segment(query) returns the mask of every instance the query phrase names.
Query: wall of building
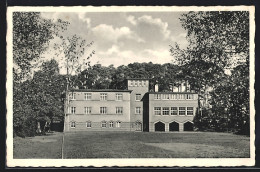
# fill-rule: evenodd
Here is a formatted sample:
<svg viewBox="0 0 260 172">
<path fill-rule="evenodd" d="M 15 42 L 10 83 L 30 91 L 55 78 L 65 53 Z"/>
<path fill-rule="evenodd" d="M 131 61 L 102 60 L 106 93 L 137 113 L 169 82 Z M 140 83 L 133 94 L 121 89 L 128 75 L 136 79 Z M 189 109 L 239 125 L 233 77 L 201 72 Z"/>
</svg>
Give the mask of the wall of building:
<svg viewBox="0 0 260 172">
<path fill-rule="evenodd" d="M 155 100 L 154 98 L 154 94 L 161 94 L 159 93 L 149 93 L 149 131 L 155 131 L 155 126 L 154 124 L 160 121 L 164 123 L 165 125 L 165 131 L 169 131 L 169 123 L 173 122 L 174 121 L 178 123 L 179 123 L 179 131 L 183 131 L 183 124 L 188 121 L 192 122 L 194 118 L 198 104 L 197 94 L 189 93 L 186 94 L 193 94 L 193 99 L 191 100 L 161 100 L 163 99 Z M 183 107 L 193 107 L 193 115 L 187 115 L 187 113 L 186 111 L 186 115 L 170 115 L 172 114 L 167 115 L 163 115 L 162 112 L 162 108 L 165 107 L 170 107 L 168 108 L 174 107 L 178 107 L 176 108 Z M 154 111 L 154 107 L 161 107 L 161 115 L 155 115 Z M 173 94 L 175 93 L 171 93 L 169 94 Z"/>
<path fill-rule="evenodd" d="M 91 95 L 91 100 L 85 100 L 85 92 L 75 92 L 75 99 L 70 101 L 65 123 L 65 131 L 80 130 L 93 130 L 97 131 L 102 130 L 128 130 L 130 125 L 130 92 L 91 92 L 92 96 Z M 107 93 L 107 100 L 100 100 L 100 93 Z M 123 114 L 116 114 L 116 107 L 123 107 Z M 106 114 L 100 114 L 100 107 L 107 107 L 107 111 Z M 116 93 L 120 93 L 124 96 L 122 100 L 116 100 Z M 85 111 L 85 107 L 91 107 L 91 113 L 86 115 Z M 101 125 L 102 120 L 107 122 L 107 127 L 102 129 Z M 89 128 L 86 127 L 86 121 L 91 121 L 92 126 Z M 114 127 L 112 128 L 109 127 L 109 122 L 114 121 Z M 71 122 L 76 122 L 76 128 L 71 128 Z M 71 108 L 76 106 L 75 114 L 71 113 Z M 116 122 L 120 120 L 121 124 L 120 127 L 116 127 Z"/>
<path fill-rule="evenodd" d="M 149 90 L 149 81 L 146 79 L 130 79 L 127 81 L 128 89 L 128 90 L 132 90 L 130 97 L 130 102 L 131 100 L 130 107 L 130 120 L 132 124 L 131 126 L 132 130 L 135 130 L 136 124 L 134 124 L 138 121 L 142 123 L 143 125 L 143 121 L 144 105 L 143 107 L 144 101 L 144 96 Z M 141 109 L 141 110 L 140 114 L 136 114 L 136 107 L 140 107 Z M 141 100 L 136 100 L 136 94 L 141 94 Z M 140 130 L 143 130 L 143 126 L 142 124 L 142 129 Z M 139 130 L 138 128 L 137 130 Z"/>
</svg>

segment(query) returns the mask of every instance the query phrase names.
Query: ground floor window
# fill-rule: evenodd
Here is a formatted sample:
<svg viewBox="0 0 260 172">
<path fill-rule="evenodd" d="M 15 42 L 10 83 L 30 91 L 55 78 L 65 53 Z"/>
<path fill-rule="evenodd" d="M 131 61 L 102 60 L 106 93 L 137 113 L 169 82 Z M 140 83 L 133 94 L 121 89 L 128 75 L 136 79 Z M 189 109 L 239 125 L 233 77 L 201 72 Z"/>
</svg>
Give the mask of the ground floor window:
<svg viewBox="0 0 260 172">
<path fill-rule="evenodd" d="M 86 124 L 86 126 L 87 128 L 91 128 L 91 121 L 88 121 Z"/>
<path fill-rule="evenodd" d="M 76 122 L 71 122 L 71 128 L 75 128 L 76 126 Z"/>
<path fill-rule="evenodd" d="M 116 122 L 116 127 L 119 128 L 121 127 L 121 122 L 119 121 Z"/>
<path fill-rule="evenodd" d="M 112 121 L 109 122 L 109 127 L 112 128 L 114 127 L 114 122 Z"/>
<path fill-rule="evenodd" d="M 104 128 L 106 128 L 107 123 L 105 122 L 107 121 L 102 121 L 101 123 L 101 127 Z"/>
</svg>

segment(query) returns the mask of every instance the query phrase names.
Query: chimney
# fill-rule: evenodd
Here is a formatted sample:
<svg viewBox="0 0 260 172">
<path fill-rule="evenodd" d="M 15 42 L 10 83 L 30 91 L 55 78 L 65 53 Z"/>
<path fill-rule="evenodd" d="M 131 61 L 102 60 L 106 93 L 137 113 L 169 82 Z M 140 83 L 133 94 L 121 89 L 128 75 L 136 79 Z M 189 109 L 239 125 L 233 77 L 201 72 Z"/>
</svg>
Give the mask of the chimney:
<svg viewBox="0 0 260 172">
<path fill-rule="evenodd" d="M 155 92 L 158 92 L 158 84 L 156 82 L 155 87 Z"/>
</svg>

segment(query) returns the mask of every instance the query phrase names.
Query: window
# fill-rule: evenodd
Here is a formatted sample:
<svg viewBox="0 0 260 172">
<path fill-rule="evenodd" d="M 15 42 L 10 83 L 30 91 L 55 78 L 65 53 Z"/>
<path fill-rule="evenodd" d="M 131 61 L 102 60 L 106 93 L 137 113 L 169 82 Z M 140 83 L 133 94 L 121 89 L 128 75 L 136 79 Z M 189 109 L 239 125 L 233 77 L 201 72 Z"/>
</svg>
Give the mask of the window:
<svg viewBox="0 0 260 172">
<path fill-rule="evenodd" d="M 161 99 L 161 95 L 159 94 L 154 94 L 154 99 L 156 100 L 160 100 Z"/>
<path fill-rule="evenodd" d="M 75 100 L 76 98 L 76 93 L 71 93 L 69 97 L 71 100 Z"/>
<path fill-rule="evenodd" d="M 100 93 L 100 100 L 107 100 L 107 93 Z"/>
<path fill-rule="evenodd" d="M 170 97 L 171 100 L 177 100 L 177 94 L 171 94 Z"/>
<path fill-rule="evenodd" d="M 186 95 L 187 94 L 180 94 L 179 97 L 179 99 L 184 100 Z"/>
<path fill-rule="evenodd" d="M 187 107 L 187 115 L 193 115 L 193 107 Z"/>
<path fill-rule="evenodd" d="M 169 99 L 169 94 L 162 94 L 162 99 L 167 100 Z"/>
<path fill-rule="evenodd" d="M 75 114 L 76 112 L 76 107 L 71 107 L 71 114 Z"/>
<path fill-rule="evenodd" d="M 171 115 L 177 115 L 178 114 L 178 110 L 177 107 L 171 107 Z"/>
<path fill-rule="evenodd" d="M 143 86 L 146 86 L 146 81 L 143 81 Z"/>
<path fill-rule="evenodd" d="M 106 114 L 107 112 L 107 107 L 100 107 L 100 113 L 102 114 Z"/>
<path fill-rule="evenodd" d="M 85 100 L 91 100 L 92 96 L 92 94 L 90 93 L 86 93 L 84 94 L 85 96 Z"/>
<path fill-rule="evenodd" d="M 134 82 L 136 87 L 137 85 L 138 87 L 138 82 L 137 81 Z"/>
<path fill-rule="evenodd" d="M 116 123 L 116 128 L 120 128 L 121 127 L 121 123 L 122 122 L 118 121 Z"/>
<path fill-rule="evenodd" d="M 87 128 L 91 128 L 91 121 L 87 121 L 86 124 L 86 126 Z"/>
<path fill-rule="evenodd" d="M 163 115 L 169 115 L 169 107 L 163 107 L 162 112 Z"/>
<path fill-rule="evenodd" d="M 136 94 L 136 101 L 140 101 L 141 99 L 141 94 Z"/>
<path fill-rule="evenodd" d="M 142 86 L 142 81 L 137 81 L 139 82 L 139 86 Z"/>
<path fill-rule="evenodd" d="M 154 107 L 154 114 L 157 115 L 161 115 L 161 107 Z"/>
<path fill-rule="evenodd" d="M 76 126 L 76 122 L 71 122 L 71 128 L 75 128 Z"/>
<path fill-rule="evenodd" d="M 192 100 L 193 98 L 193 94 L 187 94 L 186 100 L 187 99 L 188 100 Z"/>
<path fill-rule="evenodd" d="M 186 108 L 184 107 L 179 107 L 179 115 L 186 115 Z"/>
<path fill-rule="evenodd" d="M 123 97 L 123 94 L 121 93 L 117 93 L 116 96 L 116 100 L 121 101 L 122 101 Z"/>
<path fill-rule="evenodd" d="M 116 107 L 116 114 L 123 114 L 123 107 Z"/>
<path fill-rule="evenodd" d="M 135 110 L 135 114 L 141 114 L 141 107 L 136 107 Z"/>
<path fill-rule="evenodd" d="M 85 107 L 84 110 L 85 110 L 85 114 L 91 114 L 91 107 Z"/>
<path fill-rule="evenodd" d="M 114 122 L 112 121 L 109 122 L 109 127 L 112 128 L 114 127 Z"/>
<path fill-rule="evenodd" d="M 105 122 L 107 121 L 102 121 L 101 123 L 101 127 L 104 128 L 106 128 L 107 123 Z"/>
<path fill-rule="evenodd" d="M 133 81 L 130 81 L 130 86 L 133 86 Z"/>
</svg>

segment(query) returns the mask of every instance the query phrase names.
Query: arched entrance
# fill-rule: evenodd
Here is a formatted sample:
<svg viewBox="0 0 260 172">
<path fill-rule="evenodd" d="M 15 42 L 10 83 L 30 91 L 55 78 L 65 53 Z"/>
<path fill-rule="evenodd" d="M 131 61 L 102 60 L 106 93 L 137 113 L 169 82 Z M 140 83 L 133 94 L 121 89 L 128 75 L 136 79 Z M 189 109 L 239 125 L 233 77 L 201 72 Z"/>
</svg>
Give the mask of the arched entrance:
<svg viewBox="0 0 260 172">
<path fill-rule="evenodd" d="M 179 123 L 175 122 L 173 122 L 169 124 L 169 131 L 179 131 Z"/>
<path fill-rule="evenodd" d="M 161 122 L 157 122 L 156 124 L 155 122 L 155 131 L 165 131 L 165 124 Z"/>
<path fill-rule="evenodd" d="M 188 121 L 189 122 L 184 123 L 184 131 L 193 131 L 193 123 Z"/>
</svg>

